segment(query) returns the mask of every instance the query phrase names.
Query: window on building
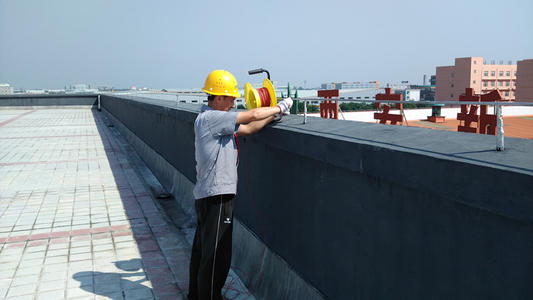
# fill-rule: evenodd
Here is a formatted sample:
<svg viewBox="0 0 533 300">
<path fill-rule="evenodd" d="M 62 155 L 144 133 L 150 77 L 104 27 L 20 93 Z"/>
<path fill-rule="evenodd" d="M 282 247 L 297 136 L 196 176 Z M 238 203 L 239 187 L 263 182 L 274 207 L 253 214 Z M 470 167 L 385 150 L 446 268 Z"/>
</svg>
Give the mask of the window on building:
<svg viewBox="0 0 533 300">
<path fill-rule="evenodd" d="M 505 94 L 505 96 L 509 96 L 509 92 L 506 91 Z"/>
<path fill-rule="evenodd" d="M 453 98 L 453 94 L 451 94 L 450 97 Z"/>
<path fill-rule="evenodd" d="M 476 84 L 476 80 L 473 80 L 473 84 Z"/>
<path fill-rule="evenodd" d="M 495 76 L 495 71 L 491 71 L 491 76 Z"/>
<path fill-rule="evenodd" d="M 484 71 L 483 75 L 486 76 L 488 76 L 488 71 Z"/>
<path fill-rule="evenodd" d="M 494 87 L 495 86 L 495 82 L 493 81 L 491 81 L 491 87 Z"/>
<path fill-rule="evenodd" d="M 516 78 L 517 73 L 515 70 L 514 75 Z"/>
<path fill-rule="evenodd" d="M 485 80 L 485 82 L 483 82 L 483 86 L 486 87 L 488 86 L 488 84 Z"/>
<path fill-rule="evenodd" d="M 454 86 L 453 82 L 451 85 L 452 89 Z"/>
<path fill-rule="evenodd" d="M 501 80 L 498 84 L 500 87 L 503 86 L 503 82 Z"/>
<path fill-rule="evenodd" d="M 477 70 L 475 68 L 473 72 L 474 72 L 475 75 L 477 72 Z"/>
<path fill-rule="evenodd" d="M 510 71 L 507 71 L 506 74 L 506 76 L 510 76 Z"/>
<path fill-rule="evenodd" d="M 509 81 L 506 81 L 506 86 L 508 87 L 510 85 Z"/>
<path fill-rule="evenodd" d="M 477 64 L 477 61 L 475 60 L 472 62 L 475 64 Z"/>
<path fill-rule="evenodd" d="M 499 76 L 503 76 L 504 72 L 503 71 L 499 71 Z"/>
</svg>

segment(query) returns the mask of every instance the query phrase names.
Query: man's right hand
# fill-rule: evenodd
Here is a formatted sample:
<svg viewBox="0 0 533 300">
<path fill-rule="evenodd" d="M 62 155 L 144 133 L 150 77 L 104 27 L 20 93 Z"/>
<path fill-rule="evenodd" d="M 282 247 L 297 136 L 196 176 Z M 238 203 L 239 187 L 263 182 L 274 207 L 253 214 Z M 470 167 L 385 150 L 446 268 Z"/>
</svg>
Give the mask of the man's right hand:
<svg viewBox="0 0 533 300">
<path fill-rule="evenodd" d="M 293 101 L 290 97 L 287 98 L 278 102 L 277 106 L 280 107 L 280 113 L 283 114 L 289 114 L 290 108 L 292 107 Z"/>
</svg>

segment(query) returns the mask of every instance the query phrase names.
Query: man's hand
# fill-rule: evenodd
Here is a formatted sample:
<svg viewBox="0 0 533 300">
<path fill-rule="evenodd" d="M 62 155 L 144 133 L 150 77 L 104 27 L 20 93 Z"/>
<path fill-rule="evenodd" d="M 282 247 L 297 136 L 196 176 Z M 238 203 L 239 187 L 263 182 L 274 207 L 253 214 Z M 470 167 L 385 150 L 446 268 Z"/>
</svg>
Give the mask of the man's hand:
<svg viewBox="0 0 533 300">
<path fill-rule="evenodd" d="M 290 112 L 290 108 L 291 108 L 293 104 L 293 100 L 289 97 L 285 99 L 278 102 L 277 106 L 279 107 L 281 111 L 280 113 L 283 114 L 289 114 Z"/>
</svg>

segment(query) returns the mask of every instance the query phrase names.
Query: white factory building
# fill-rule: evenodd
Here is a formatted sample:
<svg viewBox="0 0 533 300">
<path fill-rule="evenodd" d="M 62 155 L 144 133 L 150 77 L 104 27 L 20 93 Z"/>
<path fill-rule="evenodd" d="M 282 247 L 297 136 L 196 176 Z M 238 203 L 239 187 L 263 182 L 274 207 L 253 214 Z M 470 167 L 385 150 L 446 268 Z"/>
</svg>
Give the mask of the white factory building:
<svg viewBox="0 0 533 300">
<path fill-rule="evenodd" d="M 0 83 L 0 95 L 7 94 L 13 94 L 13 87 L 12 87 L 8 84 L 4 83 Z"/>
</svg>

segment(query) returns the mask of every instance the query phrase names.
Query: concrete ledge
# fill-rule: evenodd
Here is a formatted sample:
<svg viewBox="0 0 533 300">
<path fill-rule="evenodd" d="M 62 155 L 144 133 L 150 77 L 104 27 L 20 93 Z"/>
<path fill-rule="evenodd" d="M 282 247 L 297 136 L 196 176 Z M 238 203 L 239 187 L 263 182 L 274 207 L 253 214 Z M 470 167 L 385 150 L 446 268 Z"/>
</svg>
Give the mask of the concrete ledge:
<svg viewBox="0 0 533 300">
<path fill-rule="evenodd" d="M 44 109 L 91 109 L 96 106 L 91 104 L 92 105 L 67 105 L 69 106 L 63 105 L 56 105 L 36 106 L 0 106 L 0 110 L 23 110 Z"/>
<path fill-rule="evenodd" d="M 34 107 L 51 106 L 56 108 L 62 106 L 80 106 L 95 105 L 97 100 L 97 94 L 83 94 L 47 95 L 48 94 L 38 95 L 12 94 L 14 95 L 0 95 L 0 106 L 15 106 L 13 107 L 29 106 Z"/>
</svg>

